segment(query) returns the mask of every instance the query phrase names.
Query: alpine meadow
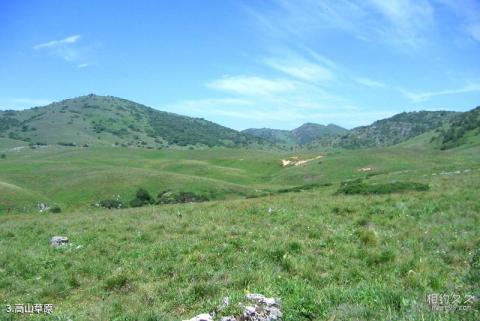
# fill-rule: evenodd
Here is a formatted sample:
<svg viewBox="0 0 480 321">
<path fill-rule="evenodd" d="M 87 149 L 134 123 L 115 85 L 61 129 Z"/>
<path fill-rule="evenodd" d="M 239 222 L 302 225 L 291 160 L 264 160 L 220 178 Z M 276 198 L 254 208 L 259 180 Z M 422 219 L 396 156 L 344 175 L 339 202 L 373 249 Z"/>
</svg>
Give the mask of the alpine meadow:
<svg viewBox="0 0 480 321">
<path fill-rule="evenodd" d="M 0 44 L 0 59 L 3 63 L 0 80 L 0 320 L 89 321 L 480 321 L 480 77 L 480 5 L 474 1 L 400 0 L 378 1 L 282 1 L 166 2 L 78 1 L 62 2 L 29 0 L 23 3 L 8 0 L 0 4 L 0 33 L 7 41 Z"/>
</svg>

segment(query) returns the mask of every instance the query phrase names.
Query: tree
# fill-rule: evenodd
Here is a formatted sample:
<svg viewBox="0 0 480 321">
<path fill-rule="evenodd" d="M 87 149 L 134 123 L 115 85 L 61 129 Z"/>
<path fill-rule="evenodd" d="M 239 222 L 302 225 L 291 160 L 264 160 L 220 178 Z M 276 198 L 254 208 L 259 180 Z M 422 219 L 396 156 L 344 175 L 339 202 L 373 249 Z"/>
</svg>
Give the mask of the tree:
<svg viewBox="0 0 480 321">
<path fill-rule="evenodd" d="M 141 188 L 139 188 L 136 193 L 136 197 L 129 204 L 133 207 L 140 207 L 146 205 L 155 203 L 154 202 L 154 200 L 152 196 L 145 189 Z"/>
</svg>

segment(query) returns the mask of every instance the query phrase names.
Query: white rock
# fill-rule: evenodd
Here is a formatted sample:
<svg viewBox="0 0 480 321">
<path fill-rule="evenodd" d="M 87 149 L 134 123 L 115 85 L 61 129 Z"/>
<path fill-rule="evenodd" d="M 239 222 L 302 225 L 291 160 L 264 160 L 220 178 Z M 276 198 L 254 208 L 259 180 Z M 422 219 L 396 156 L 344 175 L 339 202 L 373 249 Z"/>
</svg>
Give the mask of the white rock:
<svg viewBox="0 0 480 321">
<path fill-rule="evenodd" d="M 183 320 L 186 321 L 213 321 L 213 319 L 211 315 L 209 314 L 203 313 L 205 314 L 200 314 L 188 320 Z"/>
<path fill-rule="evenodd" d="M 50 244 L 53 246 L 59 246 L 66 245 L 70 242 L 69 241 L 68 237 L 64 236 L 53 236 L 50 240 Z"/>
</svg>

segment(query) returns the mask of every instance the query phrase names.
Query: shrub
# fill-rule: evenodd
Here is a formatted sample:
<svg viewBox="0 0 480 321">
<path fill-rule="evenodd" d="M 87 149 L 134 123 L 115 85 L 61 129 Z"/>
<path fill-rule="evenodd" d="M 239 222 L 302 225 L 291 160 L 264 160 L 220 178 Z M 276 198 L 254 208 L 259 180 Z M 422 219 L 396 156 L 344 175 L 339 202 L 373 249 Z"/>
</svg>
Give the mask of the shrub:
<svg viewBox="0 0 480 321">
<path fill-rule="evenodd" d="M 328 182 L 324 183 L 314 183 L 297 186 L 289 188 L 281 189 L 277 190 L 277 193 L 300 192 L 302 192 L 302 191 L 314 189 L 320 187 L 324 187 L 331 186 L 332 184 Z"/>
<path fill-rule="evenodd" d="M 425 191 L 429 189 L 429 185 L 421 183 L 413 182 L 394 182 L 378 184 L 368 184 L 364 183 L 362 179 L 358 179 L 352 181 L 342 182 L 340 187 L 337 191 L 337 193 L 341 193 L 349 195 L 358 194 L 386 194 L 407 191 Z"/>
<path fill-rule="evenodd" d="M 75 147 L 76 145 L 75 143 L 67 142 L 58 142 L 57 144 L 61 146 Z"/>
<path fill-rule="evenodd" d="M 6 158 L 6 154 L 1 154 L 0 157 L 1 159 L 5 159 Z"/>
<path fill-rule="evenodd" d="M 111 209 L 119 209 L 123 207 L 123 203 L 119 200 L 113 199 L 107 199 L 99 202 L 99 205 L 104 208 Z"/>
<path fill-rule="evenodd" d="M 56 207 L 52 207 L 50 210 L 51 213 L 61 213 L 62 210 L 61 209 L 59 206 L 54 206 Z"/>
<path fill-rule="evenodd" d="M 193 193 L 194 192 L 174 192 L 167 190 L 168 191 L 163 191 L 158 194 L 157 200 L 156 204 L 170 204 L 181 203 L 202 202 L 210 200 L 207 196 Z"/>
<path fill-rule="evenodd" d="M 130 205 L 133 207 L 140 207 L 146 205 L 155 203 L 154 202 L 154 200 L 149 193 L 145 189 L 141 188 L 139 189 L 138 189 L 136 193 L 136 197 L 130 202 Z"/>
</svg>

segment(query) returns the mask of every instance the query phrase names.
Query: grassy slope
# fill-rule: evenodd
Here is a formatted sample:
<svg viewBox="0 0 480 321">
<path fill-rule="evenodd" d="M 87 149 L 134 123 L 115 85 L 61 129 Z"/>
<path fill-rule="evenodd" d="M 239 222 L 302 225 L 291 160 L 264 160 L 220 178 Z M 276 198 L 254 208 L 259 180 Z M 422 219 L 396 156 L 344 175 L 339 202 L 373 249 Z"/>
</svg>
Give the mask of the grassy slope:
<svg viewBox="0 0 480 321">
<path fill-rule="evenodd" d="M 467 167 L 463 160 L 478 156 L 478 150 L 459 152 L 459 163 L 437 162 L 436 168 L 426 167 L 371 177 L 377 181 L 397 179 L 428 182 L 432 190 L 422 193 L 410 193 L 381 196 L 334 196 L 335 186 L 304 192 L 254 199 L 142 208 L 114 211 L 80 211 L 62 214 L 0 215 L 0 300 L 4 303 L 55 303 L 57 320 L 182 320 L 201 312 L 211 311 L 226 294 L 236 303 L 245 291 L 258 292 L 283 298 L 286 321 L 315 320 L 351 320 L 477 320 L 480 316 L 478 310 L 467 312 L 433 313 L 424 301 L 428 293 L 478 294 L 479 277 L 473 261 L 480 244 L 478 191 L 480 187 L 480 170 L 438 176 L 440 168 Z M 57 250 L 50 247 L 47 242 L 52 235 L 68 235 L 73 246 Z M 223 166 L 227 161 L 216 161 Z"/>
<path fill-rule="evenodd" d="M 478 156 L 473 152 L 442 151 L 422 148 L 391 148 L 359 150 L 325 154 L 324 158 L 296 167 L 280 167 L 280 159 L 295 155 L 305 159 L 315 157 L 320 153 L 287 154 L 283 153 L 240 149 L 180 150 L 154 150 L 115 148 L 83 148 L 50 146 L 46 148 L 32 150 L 27 148 L 16 152 L 7 152 L 7 159 L 0 159 L 0 212 L 10 208 L 22 211 L 34 210 L 37 203 L 42 202 L 52 205 L 58 205 L 65 210 L 84 208 L 97 201 L 119 195 L 125 201 L 132 199 L 136 189 L 143 186 L 154 195 L 163 190 L 170 189 L 204 193 L 215 199 L 235 198 L 258 195 L 260 190 L 271 190 L 313 183 L 337 183 L 343 180 L 366 176 L 357 169 L 370 166 L 373 173 L 382 173 L 403 171 L 418 172 L 431 170 L 438 171 L 478 166 Z M 478 148 L 472 149 L 478 152 Z"/>
</svg>

